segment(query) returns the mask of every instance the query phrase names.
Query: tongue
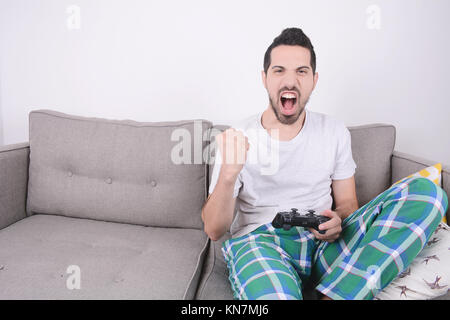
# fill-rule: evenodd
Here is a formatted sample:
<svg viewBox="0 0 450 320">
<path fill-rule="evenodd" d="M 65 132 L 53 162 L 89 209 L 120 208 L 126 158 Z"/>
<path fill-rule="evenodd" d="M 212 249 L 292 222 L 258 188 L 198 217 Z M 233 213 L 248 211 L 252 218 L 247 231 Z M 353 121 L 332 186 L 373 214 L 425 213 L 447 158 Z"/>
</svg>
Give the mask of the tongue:
<svg viewBox="0 0 450 320">
<path fill-rule="evenodd" d="M 289 116 L 295 113 L 295 108 L 294 102 L 295 104 L 295 99 L 286 99 L 282 105 L 281 112 L 285 115 Z"/>
<path fill-rule="evenodd" d="M 284 108 L 288 110 L 291 110 L 293 107 L 294 103 L 294 99 L 286 99 L 286 101 L 284 103 Z"/>
</svg>

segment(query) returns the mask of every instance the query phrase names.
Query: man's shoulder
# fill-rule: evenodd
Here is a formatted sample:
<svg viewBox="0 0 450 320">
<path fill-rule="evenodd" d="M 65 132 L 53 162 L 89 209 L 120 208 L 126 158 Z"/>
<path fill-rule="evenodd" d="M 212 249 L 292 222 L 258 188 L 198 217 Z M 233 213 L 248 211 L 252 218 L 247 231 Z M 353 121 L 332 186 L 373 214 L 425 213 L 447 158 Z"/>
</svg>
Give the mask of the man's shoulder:
<svg viewBox="0 0 450 320">
<path fill-rule="evenodd" d="M 332 134 L 334 134 L 348 130 L 347 127 L 343 121 L 334 116 L 318 112 L 308 110 L 308 114 L 310 117 L 310 121 L 313 127 L 322 130 L 326 131 Z"/>
</svg>

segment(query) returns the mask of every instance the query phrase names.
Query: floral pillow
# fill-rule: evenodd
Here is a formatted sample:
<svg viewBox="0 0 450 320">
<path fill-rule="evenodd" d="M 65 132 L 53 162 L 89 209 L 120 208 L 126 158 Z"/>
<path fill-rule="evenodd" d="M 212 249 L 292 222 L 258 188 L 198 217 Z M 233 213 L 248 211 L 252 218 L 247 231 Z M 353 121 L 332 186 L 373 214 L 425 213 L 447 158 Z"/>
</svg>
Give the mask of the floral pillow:
<svg viewBox="0 0 450 320">
<path fill-rule="evenodd" d="M 413 261 L 410 266 L 395 279 L 384 289 L 378 293 L 375 299 L 382 300 L 423 300 L 435 298 L 448 293 L 450 288 L 450 227 L 442 221 L 424 248 Z"/>
</svg>

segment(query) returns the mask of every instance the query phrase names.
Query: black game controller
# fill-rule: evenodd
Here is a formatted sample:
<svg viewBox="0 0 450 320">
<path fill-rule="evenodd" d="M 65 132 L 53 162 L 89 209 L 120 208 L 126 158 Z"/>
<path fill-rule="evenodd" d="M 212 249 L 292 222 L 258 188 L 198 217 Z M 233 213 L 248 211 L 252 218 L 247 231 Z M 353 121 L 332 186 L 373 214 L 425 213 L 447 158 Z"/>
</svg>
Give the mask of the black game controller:
<svg viewBox="0 0 450 320">
<path fill-rule="evenodd" d="M 282 228 L 285 230 L 290 230 L 292 226 L 300 226 L 306 228 L 313 228 L 321 234 L 325 234 L 326 230 L 318 230 L 319 225 L 331 219 L 325 216 L 319 215 L 314 214 L 315 210 L 306 210 L 305 214 L 300 214 L 297 208 L 292 208 L 290 212 L 278 212 L 272 222 L 272 226 L 275 228 Z"/>
</svg>

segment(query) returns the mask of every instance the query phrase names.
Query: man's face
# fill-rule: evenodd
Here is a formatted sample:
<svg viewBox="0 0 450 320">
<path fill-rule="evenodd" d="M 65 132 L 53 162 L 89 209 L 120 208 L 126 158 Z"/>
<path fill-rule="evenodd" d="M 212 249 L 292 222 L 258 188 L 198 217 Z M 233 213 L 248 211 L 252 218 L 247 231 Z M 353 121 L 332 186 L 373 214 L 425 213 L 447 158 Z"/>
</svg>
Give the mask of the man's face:
<svg viewBox="0 0 450 320">
<path fill-rule="evenodd" d="M 274 48 L 271 52 L 271 63 L 266 73 L 262 71 L 263 82 L 265 87 L 268 92 L 270 104 L 278 120 L 284 124 L 291 124 L 295 123 L 302 113 L 317 82 L 318 78 L 318 73 L 314 75 L 310 63 L 310 53 L 308 49 L 300 46 L 295 46 L 281 45 Z"/>
</svg>

